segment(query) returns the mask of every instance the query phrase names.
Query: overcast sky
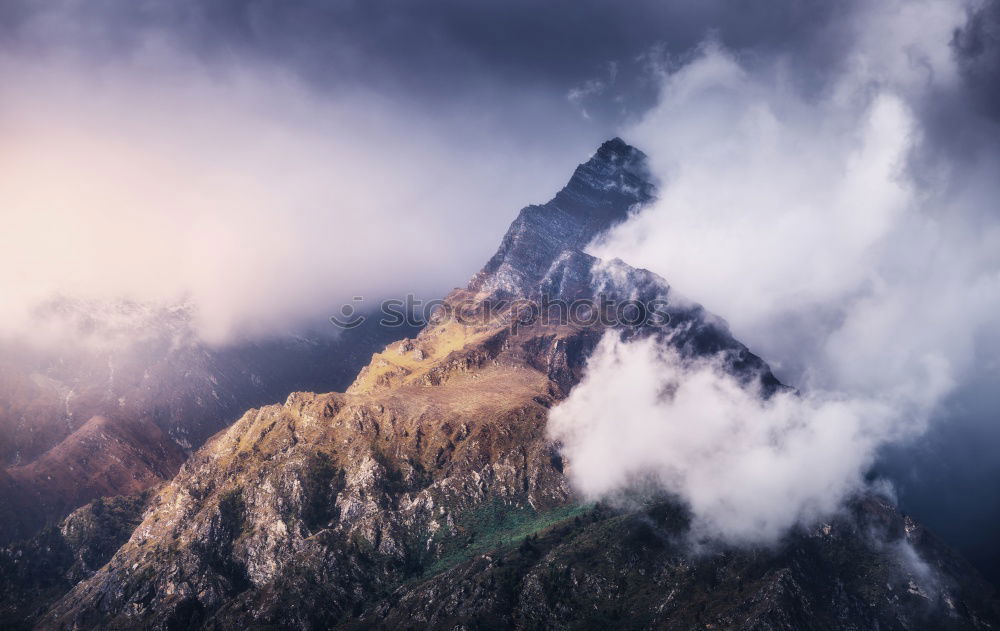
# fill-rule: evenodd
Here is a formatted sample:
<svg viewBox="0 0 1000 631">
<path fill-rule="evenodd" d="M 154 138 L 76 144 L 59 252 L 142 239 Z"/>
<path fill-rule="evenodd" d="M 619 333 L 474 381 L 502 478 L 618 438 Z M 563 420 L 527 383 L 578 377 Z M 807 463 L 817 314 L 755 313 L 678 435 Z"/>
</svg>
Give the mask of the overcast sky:
<svg viewBox="0 0 1000 631">
<path fill-rule="evenodd" d="M 222 341 L 237 331 L 274 329 L 315 304 L 318 293 L 332 304 L 359 294 L 376 297 L 410 291 L 436 295 L 464 282 L 486 259 L 520 206 L 547 200 L 595 147 L 656 104 L 663 65 L 678 62 L 708 36 L 761 56 L 816 40 L 816 29 L 844 12 L 804 2 L 761 2 L 752 10 L 734 11 L 729 2 L 331 2 L 59 1 L 46 3 L 6 0 L 0 4 L 0 123 L 4 132 L 0 197 L 13 222 L 2 238 L 8 294 L 0 318 L 0 330 L 23 330 L 25 307 L 54 292 L 136 295 L 147 299 L 176 300 L 179 295 L 198 304 L 204 336 Z M 808 85 L 838 62 L 836 49 L 810 45 L 800 78 Z"/>
</svg>

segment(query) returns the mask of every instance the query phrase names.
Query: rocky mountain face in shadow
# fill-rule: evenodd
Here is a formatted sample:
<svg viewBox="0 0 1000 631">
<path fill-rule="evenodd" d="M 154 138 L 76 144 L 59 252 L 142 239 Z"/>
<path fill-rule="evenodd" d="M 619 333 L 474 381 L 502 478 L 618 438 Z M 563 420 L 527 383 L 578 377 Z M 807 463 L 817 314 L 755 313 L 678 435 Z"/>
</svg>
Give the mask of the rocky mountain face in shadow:
<svg viewBox="0 0 1000 631">
<path fill-rule="evenodd" d="M 583 503 L 567 481 L 572 465 L 546 435 L 547 412 L 567 396 L 586 370 L 586 360 L 604 334 L 651 338 L 688 358 L 717 356 L 730 373 L 769 392 L 782 387 L 762 360 L 733 338 L 724 322 L 673 291 L 662 278 L 619 261 L 600 261 L 582 251 L 586 243 L 653 197 L 642 153 L 617 139 L 605 143 L 551 202 L 522 209 L 496 254 L 465 288 L 453 291 L 419 335 L 392 343 L 375 355 L 344 393 L 293 393 L 284 403 L 252 409 L 197 450 L 172 480 L 153 491 L 128 538 L 99 569 L 75 570 L 79 543 L 70 542 L 59 567 L 65 582 L 20 596 L 34 607 L 26 624 L 41 629 L 400 629 L 580 629 L 584 628 L 743 629 L 990 629 L 1000 621 L 990 590 L 964 562 L 883 499 L 858 497 L 849 512 L 826 524 L 791 533 L 778 547 L 690 549 L 685 535 L 689 519 L 683 506 L 669 498 L 643 494 L 625 507 Z M 526 308 L 523 299 L 579 301 L 600 312 L 601 296 L 613 301 L 661 302 L 663 319 L 632 324 L 592 318 L 559 318 Z M 63 594 L 56 593 L 77 576 L 82 579 Z"/>
<path fill-rule="evenodd" d="M 51 603 L 65 594 L 76 584 L 92 576 L 127 540 L 141 519 L 152 492 L 148 490 L 135 496 L 100 498 L 74 511 L 57 525 L 46 527 L 32 538 L 11 544 L 0 549 L 0 629 L 31 629 L 33 621 L 43 614 Z"/>
</svg>

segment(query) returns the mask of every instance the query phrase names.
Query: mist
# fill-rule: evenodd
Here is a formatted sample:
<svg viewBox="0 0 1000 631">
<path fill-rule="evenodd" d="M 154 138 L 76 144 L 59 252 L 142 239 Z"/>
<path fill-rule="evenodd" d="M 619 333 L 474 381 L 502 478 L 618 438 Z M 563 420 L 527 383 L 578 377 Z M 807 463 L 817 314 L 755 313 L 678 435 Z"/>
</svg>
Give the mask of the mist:
<svg viewBox="0 0 1000 631">
<path fill-rule="evenodd" d="M 975 7 L 930 1 L 861 8 L 829 27 L 844 43 L 842 61 L 819 75 L 821 81 L 802 82 L 797 55 L 746 55 L 710 38 L 688 56 L 661 64 L 659 102 L 624 132 L 624 138 L 643 145 L 660 181 L 659 199 L 590 248 L 601 258 L 618 257 L 663 275 L 672 286 L 728 320 L 735 336 L 768 361 L 781 379 L 801 392 L 764 403 L 711 366 L 687 366 L 642 344 L 606 340 L 588 366 L 588 378 L 553 415 L 554 437 L 563 441 L 577 485 L 590 497 L 606 496 L 649 476 L 690 504 L 699 533 L 731 541 L 773 542 L 795 525 L 811 526 L 867 487 L 866 476 L 884 449 L 910 444 L 936 423 L 948 423 L 959 387 L 968 401 L 984 397 L 996 380 L 971 395 L 967 384 L 995 372 L 1000 306 L 1000 219 L 997 215 L 996 130 L 964 83 L 963 59 L 955 43 Z M 944 111 L 953 116 L 952 133 L 971 137 L 960 146 L 942 140 Z"/>
<path fill-rule="evenodd" d="M 12 0 L 0 7 L 0 79 L 8 88 L 0 98 L 0 206 L 4 219 L 0 336 L 46 338 L 34 330 L 36 305 L 58 295 L 103 301 L 125 299 L 191 307 L 200 337 L 217 344 L 242 335 L 266 335 L 309 321 L 362 294 L 369 304 L 407 292 L 437 297 L 465 281 L 483 263 L 521 206 L 546 201 L 599 144 L 655 103 L 658 87 L 652 70 L 662 57 L 686 52 L 710 31 L 741 46 L 777 48 L 794 45 L 835 12 L 817 5 L 788 11 L 782 2 L 751 20 L 735 15 L 728 3 L 640 2 L 628 7 L 602 0 L 546 4 L 511 2 L 476 7 L 447 1 L 431 7 L 396 3 L 213 3 L 110 0 L 87 6 L 68 0 L 42 4 Z"/>
<path fill-rule="evenodd" d="M 320 91 L 281 67 L 244 63 L 210 64 L 153 42 L 120 59 L 99 61 L 59 51 L 35 58 L 0 53 L 0 78 L 19 89 L 6 91 L 0 102 L 0 200 L 6 229 L 0 235 L 0 282 L 5 294 L 0 313 L 0 336 L 31 336 L 37 307 L 54 296 L 190 305 L 199 335 L 209 343 L 224 343 L 235 336 L 277 333 L 309 317 L 321 323 L 333 309 L 362 295 L 370 308 L 381 298 L 409 293 L 438 296 L 461 284 L 485 261 L 517 209 L 556 190 L 587 151 L 572 144 L 545 148 L 521 142 L 520 133 L 501 135 L 487 112 L 478 116 L 469 104 L 456 106 L 458 117 L 436 117 L 355 84 L 335 93 Z M 541 108 L 537 125 L 550 114 Z"/>
</svg>

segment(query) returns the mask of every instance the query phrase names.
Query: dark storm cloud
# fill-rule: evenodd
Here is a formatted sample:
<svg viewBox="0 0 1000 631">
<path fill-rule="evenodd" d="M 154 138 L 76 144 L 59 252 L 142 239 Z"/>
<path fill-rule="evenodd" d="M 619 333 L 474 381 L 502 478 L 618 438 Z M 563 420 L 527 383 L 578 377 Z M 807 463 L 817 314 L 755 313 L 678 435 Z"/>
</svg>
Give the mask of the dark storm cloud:
<svg viewBox="0 0 1000 631">
<path fill-rule="evenodd" d="M 967 82 L 967 86 L 984 112 L 995 120 L 1000 121 L 1000 2 L 992 0 L 971 12 L 967 24 L 956 32 L 952 43 Z"/>
<path fill-rule="evenodd" d="M 645 58 L 655 49 L 658 55 L 682 55 L 711 33 L 728 46 L 766 51 L 778 47 L 800 47 L 835 32 L 826 25 L 847 13 L 847 3 L 806 2 L 799 0 L 736 2 L 719 0 L 670 2 L 651 0 L 624 3 L 607 0 L 508 1 L 452 0 L 421 2 L 390 0 L 323 2 L 287 2 L 268 0 L 183 1 L 179 2 L 103 0 L 89 3 L 69 2 L 41 5 L 25 1 L 5 3 L 2 28 L 8 45 L 34 51 L 55 47 L 80 47 L 86 55 L 111 58 L 144 45 L 152 38 L 165 38 L 184 51 L 215 63 L 248 59 L 289 67 L 315 84 L 334 89 L 360 83 L 434 105 L 460 97 L 482 100 L 499 99 L 498 107 L 516 107 L 519 89 L 541 92 L 562 100 L 574 88 L 596 77 L 609 86 L 588 94 L 588 110 L 612 121 L 651 105 L 656 91 L 646 72 Z M 804 60 L 819 66 L 837 58 L 837 45 L 811 46 Z M 610 63 L 617 69 L 611 82 L 606 75 Z"/>
</svg>

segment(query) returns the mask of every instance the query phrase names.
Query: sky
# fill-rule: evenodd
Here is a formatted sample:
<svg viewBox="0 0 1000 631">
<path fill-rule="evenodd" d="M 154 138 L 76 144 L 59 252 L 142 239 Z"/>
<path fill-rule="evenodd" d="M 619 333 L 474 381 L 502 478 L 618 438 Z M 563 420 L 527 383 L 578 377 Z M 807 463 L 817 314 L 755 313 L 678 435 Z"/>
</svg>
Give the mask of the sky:
<svg viewBox="0 0 1000 631">
<path fill-rule="evenodd" d="M 729 322 L 736 336 L 771 363 L 781 378 L 808 393 L 792 412 L 763 408 L 754 412 L 761 427 L 784 428 L 792 417 L 838 418 L 843 456 L 809 487 L 771 485 L 774 498 L 795 497 L 782 516 L 773 502 L 744 507 L 731 519 L 732 501 L 699 482 L 712 473 L 690 462 L 675 489 L 704 508 L 706 532 L 754 540 L 770 535 L 859 487 L 873 465 L 892 478 L 901 501 L 971 554 L 1000 559 L 988 526 L 1000 511 L 998 459 L 984 445 L 1000 447 L 997 382 L 1000 239 L 997 178 L 1000 156 L 1000 2 L 927 0 L 872 2 L 750 1 L 347 1 L 0 1 L 0 287 L 0 336 L 31 336 L 32 308 L 54 294 L 192 303 L 200 334 L 211 343 L 279 331 L 360 295 L 371 301 L 410 292 L 436 297 L 461 284 L 485 262 L 522 205 L 546 201 L 602 141 L 617 134 L 649 154 L 660 200 L 590 249 L 652 270 Z M 594 361 L 592 379 L 625 363 L 640 372 L 687 378 L 692 387 L 665 412 L 653 402 L 638 418 L 686 417 L 685 402 L 713 399 L 723 420 L 746 400 L 710 366 L 684 367 L 645 348 L 626 349 L 609 340 Z M 592 481 L 597 492 L 613 488 L 629 471 L 613 468 Z M 679 460 L 668 451 L 646 455 L 652 472 Z M 723 464 L 792 466 L 765 452 L 762 460 L 712 461 Z M 668 440 L 670 427 L 646 423 L 635 435 Z M 793 434 L 807 455 L 823 434 Z M 686 439 L 717 442 L 719 434 L 708 427 Z M 754 510 L 777 520 L 745 529 Z M 799 479 L 795 468 L 767 479 Z M 583 383 L 579 397 L 598 396 Z"/>
<path fill-rule="evenodd" d="M 240 334 L 278 330 L 316 303 L 317 292 L 336 305 L 360 294 L 371 300 L 412 291 L 435 296 L 463 283 L 486 259 L 521 206 L 547 200 L 597 145 L 654 104 L 659 90 L 655 68 L 674 55 L 684 55 L 711 33 L 739 45 L 769 49 L 792 46 L 832 12 L 816 4 L 759 5 L 759 10 L 738 15 L 725 3 L 503 2 L 98 2 L 0 2 L 0 124 L 5 138 L 0 157 L 0 197 L 12 227 L 0 239 L 7 262 L 2 272 L 7 298 L 0 312 L 0 333 L 30 329 L 30 306 L 51 294 L 129 295 L 148 300 L 195 302 L 204 338 L 221 342 Z"/>
</svg>

